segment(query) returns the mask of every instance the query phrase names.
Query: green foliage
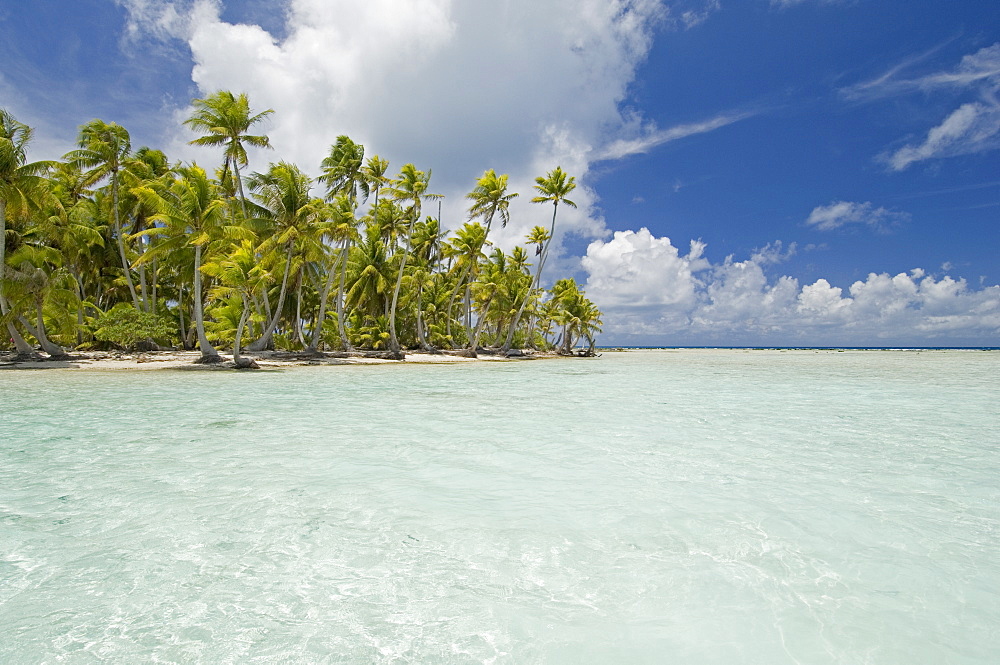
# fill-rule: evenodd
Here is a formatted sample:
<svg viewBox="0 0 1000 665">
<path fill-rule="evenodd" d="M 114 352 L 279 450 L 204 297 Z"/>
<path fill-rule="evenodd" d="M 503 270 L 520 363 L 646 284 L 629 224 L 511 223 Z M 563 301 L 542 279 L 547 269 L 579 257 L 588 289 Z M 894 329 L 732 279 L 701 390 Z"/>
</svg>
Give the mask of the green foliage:
<svg viewBox="0 0 1000 665">
<path fill-rule="evenodd" d="M 357 313 L 350 317 L 352 325 L 349 332 L 351 343 L 361 348 L 376 350 L 386 349 L 390 338 L 388 316 L 369 317 L 364 317 Z"/>
<path fill-rule="evenodd" d="M 377 156 L 366 157 L 364 147 L 341 135 L 325 160 L 317 183 L 295 164 L 280 162 L 245 177 L 246 146 L 270 147 L 269 138 L 248 133 L 273 111 L 251 112 L 248 98 L 224 90 L 193 102 L 193 116 L 185 123 L 200 135 L 192 143 L 222 150 L 220 171 L 175 163 L 157 149 L 133 148 L 126 128 L 96 119 L 80 128 L 78 147 L 58 162 L 25 162 L 31 131 L 0 107 L 0 276 L 0 319 L 19 351 L 34 337 L 49 355 L 64 347 L 130 348 L 147 339 L 194 344 L 197 320 L 205 321 L 199 347 L 234 344 L 238 327 L 242 346 L 294 349 L 315 343 L 325 349 L 459 348 L 474 345 L 551 347 L 556 339 L 564 350 L 581 341 L 591 344 L 601 325 L 600 312 L 569 282 L 550 292 L 541 290 L 541 276 L 554 232 L 557 208 L 575 205 L 566 197 L 575 189 L 574 179 L 558 168 L 536 181 L 534 202 L 553 204 L 552 226 L 534 228 L 527 238 L 529 248 L 516 247 L 507 255 L 488 240 L 492 223 L 509 221 L 508 176 L 487 169 L 469 196 L 468 221 L 423 215 L 421 206 L 439 196 L 429 192 L 430 172 L 405 163 L 396 178 L 387 177 L 389 162 Z"/>
<path fill-rule="evenodd" d="M 173 324 L 164 318 L 148 312 L 138 311 L 128 303 L 120 303 L 97 318 L 94 335 L 97 340 L 110 342 L 124 350 L 132 348 L 140 341 L 149 338 L 159 341 L 172 341 L 175 331 Z"/>
</svg>

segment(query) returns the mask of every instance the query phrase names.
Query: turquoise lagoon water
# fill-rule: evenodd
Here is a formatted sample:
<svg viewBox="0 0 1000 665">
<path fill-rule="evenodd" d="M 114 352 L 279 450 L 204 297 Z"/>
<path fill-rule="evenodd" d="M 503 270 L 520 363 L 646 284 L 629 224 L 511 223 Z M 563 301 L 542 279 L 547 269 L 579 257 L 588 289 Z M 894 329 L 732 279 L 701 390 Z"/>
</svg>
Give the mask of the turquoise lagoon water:
<svg viewBox="0 0 1000 665">
<path fill-rule="evenodd" d="M 599 359 L 446 365 L 307 367 L 260 373 L 180 372 L 0 371 L 0 663 L 610 663 L 810 663 L 944 664 L 1000 663 L 1000 353 L 976 351 L 689 351 L 609 352 Z"/>
</svg>

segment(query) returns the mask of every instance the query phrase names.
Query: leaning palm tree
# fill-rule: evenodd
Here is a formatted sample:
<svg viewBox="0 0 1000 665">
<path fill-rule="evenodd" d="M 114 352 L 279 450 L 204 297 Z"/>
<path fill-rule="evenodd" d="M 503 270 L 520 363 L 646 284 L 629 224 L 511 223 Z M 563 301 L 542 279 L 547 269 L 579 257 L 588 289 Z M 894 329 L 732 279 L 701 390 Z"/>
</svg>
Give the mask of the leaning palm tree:
<svg viewBox="0 0 1000 665">
<path fill-rule="evenodd" d="M 438 194 L 432 194 L 427 192 L 431 175 L 430 171 L 425 172 L 418 170 L 411 162 L 402 167 L 399 177 L 393 181 L 392 193 L 394 198 L 411 203 L 406 209 L 405 215 L 409 222 L 406 241 L 392 298 L 389 315 L 390 332 L 389 345 L 390 351 L 398 356 L 400 351 L 396 328 L 396 313 L 399 294 L 405 269 L 409 255 L 409 247 L 415 222 L 420 219 L 422 200 L 443 197 Z"/>
<path fill-rule="evenodd" d="M 241 345 L 243 332 L 249 318 L 251 309 L 250 304 L 254 292 L 260 285 L 263 276 L 256 259 L 255 245 L 249 240 L 243 240 L 232 246 L 229 252 L 219 254 L 204 265 L 203 271 L 216 279 L 216 285 L 212 291 L 212 296 L 219 299 L 227 298 L 235 294 L 241 297 L 241 315 L 236 328 L 233 350 L 234 365 L 237 369 L 258 368 L 254 360 L 241 357 Z"/>
<path fill-rule="evenodd" d="M 63 348 L 49 339 L 43 311 L 55 294 L 62 293 L 64 297 L 60 299 L 64 306 L 57 307 L 61 315 L 66 313 L 65 305 L 75 294 L 67 286 L 72 282 L 69 273 L 62 266 L 63 257 L 56 248 L 46 245 L 44 237 L 39 244 L 33 237 L 31 242 L 24 242 L 8 258 L 8 285 L 13 297 L 13 312 L 19 312 L 29 308 L 34 310 L 34 324 L 22 315 L 17 317 L 26 330 L 37 340 L 42 349 L 52 358 L 64 358 L 68 355 Z"/>
<path fill-rule="evenodd" d="M 252 115 L 248 98 L 245 92 L 235 96 L 231 91 L 219 91 L 203 99 L 193 99 L 194 114 L 183 123 L 197 131 L 207 132 L 204 135 L 189 142 L 189 144 L 211 146 L 225 146 L 223 171 L 220 180 L 225 182 L 231 170 L 236 183 L 244 215 L 247 216 L 246 200 L 239 168 L 248 164 L 246 145 L 257 147 L 271 148 L 269 138 L 264 135 L 252 135 L 248 133 L 252 126 L 262 121 L 275 111 L 269 109 Z"/>
<path fill-rule="evenodd" d="M 29 127 L 19 122 L 5 109 L 0 109 L 0 314 L 6 321 L 6 328 L 19 354 L 32 355 L 34 351 L 7 317 L 8 309 L 3 289 L 5 269 L 6 225 L 8 207 L 18 217 L 26 217 L 31 210 L 36 210 L 46 191 L 45 181 L 42 175 L 49 166 L 49 162 L 26 162 L 26 149 L 31 139 L 32 131 Z"/>
<path fill-rule="evenodd" d="M 488 169 L 479 179 L 473 191 L 466 195 L 473 202 L 469 209 L 470 220 L 481 216 L 486 221 L 486 233 L 484 237 L 484 242 L 488 237 L 494 216 L 499 214 L 504 229 L 509 221 L 509 205 L 512 200 L 517 197 L 518 193 L 507 193 L 508 174 L 497 175 L 493 169 Z M 473 335 L 470 344 L 475 344 L 478 339 L 478 335 Z"/>
<path fill-rule="evenodd" d="M 485 258 L 483 248 L 488 242 L 485 227 L 478 223 L 468 222 L 455 232 L 455 236 L 444 247 L 445 254 L 455 261 L 452 269 L 457 275 L 449 300 L 446 317 L 446 336 L 452 340 L 452 312 L 458 294 L 462 287 L 466 287 L 466 318 L 467 340 L 472 338 L 471 324 L 468 319 L 470 292 L 470 284 L 476 277 L 478 273 L 481 259 Z"/>
<path fill-rule="evenodd" d="M 345 331 L 343 306 L 348 254 L 356 233 L 357 220 L 355 213 L 359 194 L 367 200 L 371 185 L 376 186 L 376 201 L 378 196 L 378 190 L 385 181 L 384 174 L 389 162 L 375 156 L 364 162 L 364 146 L 355 142 L 345 135 L 340 135 L 331 147 L 329 155 L 321 163 L 322 175 L 317 179 L 327 185 L 327 200 L 331 202 L 330 212 L 333 224 L 333 237 L 342 244 L 334 264 L 331 268 L 321 296 L 320 310 L 312 341 L 306 351 L 317 351 L 325 317 L 326 297 L 331 286 L 336 266 L 340 266 L 337 298 L 338 326 L 342 346 L 347 350 L 351 350 L 351 345 Z"/>
<path fill-rule="evenodd" d="M 558 207 L 561 202 L 575 209 L 576 204 L 566 197 L 575 189 L 575 178 L 566 174 L 558 165 L 544 177 L 537 177 L 535 188 L 540 194 L 532 199 L 533 203 L 553 202 L 553 215 L 547 239 L 541 253 L 536 271 L 534 288 L 538 288 L 540 284 L 541 272 L 548 255 L 550 245 L 555 234 L 555 226 Z M 510 350 L 517 327 L 531 294 L 530 288 L 513 321 L 501 351 L 505 353 Z M 531 329 L 528 333 L 530 342 L 531 336 Z"/>
<path fill-rule="evenodd" d="M 246 348 L 250 351 L 262 351 L 268 346 L 283 312 L 294 252 L 301 236 L 311 235 L 318 214 L 322 212 L 323 202 L 310 197 L 311 179 L 296 166 L 286 162 L 271 165 L 267 173 L 254 173 L 249 179 L 250 187 L 273 233 L 261 243 L 258 251 L 271 257 L 275 264 L 283 262 L 279 254 L 284 249 L 283 266 L 283 275 L 277 303 L 270 321 L 266 326 L 261 337 Z"/>
<path fill-rule="evenodd" d="M 199 362 L 208 364 L 219 362 L 221 358 L 205 334 L 202 287 L 202 265 L 205 248 L 213 241 L 222 238 L 248 240 L 253 238 L 252 232 L 242 226 L 227 224 L 225 205 L 203 169 L 195 164 L 177 169 L 178 176 L 162 194 L 149 187 L 137 188 L 134 193 L 145 203 L 157 211 L 149 220 L 159 224 L 151 229 L 140 231 L 142 235 L 165 235 L 165 240 L 146 253 L 139 261 L 147 262 L 189 246 L 194 247 L 193 286 L 194 314 L 201 358 Z"/>
<path fill-rule="evenodd" d="M 327 209 L 330 219 L 328 226 L 328 233 L 332 240 L 340 244 L 340 249 L 334 261 L 329 268 L 326 282 L 320 296 L 320 308 L 311 343 L 307 349 L 307 353 L 317 351 L 322 333 L 322 327 L 325 320 L 327 298 L 334 276 L 339 273 L 339 281 L 337 295 L 337 311 L 338 331 L 343 349 L 351 351 L 351 345 L 344 325 L 344 293 L 350 248 L 354 240 L 358 237 L 357 228 L 358 221 L 355 215 L 354 205 L 348 196 L 339 195 Z"/>
</svg>

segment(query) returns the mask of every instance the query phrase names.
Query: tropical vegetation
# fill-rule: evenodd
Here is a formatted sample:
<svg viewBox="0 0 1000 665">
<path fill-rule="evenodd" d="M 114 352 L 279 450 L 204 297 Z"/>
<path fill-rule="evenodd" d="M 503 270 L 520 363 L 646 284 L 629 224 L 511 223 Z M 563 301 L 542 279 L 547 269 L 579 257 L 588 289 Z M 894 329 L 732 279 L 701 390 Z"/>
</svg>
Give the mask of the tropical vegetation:
<svg viewBox="0 0 1000 665">
<path fill-rule="evenodd" d="M 0 323 L 5 331 L 0 346 L 24 355 L 64 356 L 71 349 L 180 347 L 199 350 L 203 362 L 219 362 L 219 349 L 230 349 L 238 362 L 242 353 L 278 349 L 305 353 L 375 351 L 400 358 L 407 350 L 511 353 L 513 349 L 531 348 L 572 354 L 581 343 L 592 351 L 602 315 L 572 279 L 560 279 L 544 290 L 542 279 L 560 205 L 570 207 L 575 180 L 558 167 L 537 179 L 535 202 L 554 206 L 550 228 L 537 227 L 509 254 L 493 246 L 489 236 L 496 220 L 506 227 L 515 193 L 508 190 L 508 176 L 487 169 L 468 193 L 468 216 L 447 232 L 439 216 L 425 214 L 426 204 L 441 197 L 432 191 L 431 172 L 407 163 L 392 177 L 388 162 L 345 136 L 337 137 L 314 180 L 297 165 L 279 160 L 260 172 L 248 172 L 247 147 L 271 148 L 270 139 L 254 128 L 273 111 L 253 112 L 247 96 L 222 91 L 193 102 L 193 114 L 185 123 L 201 135 L 191 143 L 206 147 L 204 160 L 217 168 L 171 162 L 159 149 L 133 148 L 126 128 L 96 119 L 80 127 L 78 147 L 56 162 L 29 162 L 26 155 L 33 131 L 0 108 Z"/>
</svg>

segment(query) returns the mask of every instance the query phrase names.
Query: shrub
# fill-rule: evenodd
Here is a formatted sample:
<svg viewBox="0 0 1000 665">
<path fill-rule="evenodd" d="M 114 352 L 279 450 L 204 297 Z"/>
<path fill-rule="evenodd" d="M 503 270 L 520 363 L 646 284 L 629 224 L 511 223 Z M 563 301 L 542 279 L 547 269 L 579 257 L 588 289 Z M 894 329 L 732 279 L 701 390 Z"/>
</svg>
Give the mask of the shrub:
<svg viewBox="0 0 1000 665">
<path fill-rule="evenodd" d="M 96 339 L 109 342 L 125 350 L 132 348 L 139 342 L 148 338 L 163 341 L 169 341 L 175 334 L 174 326 L 168 321 L 154 314 L 137 310 L 133 306 L 126 303 L 120 303 L 107 312 L 99 316 L 96 322 L 94 335 Z"/>
</svg>

